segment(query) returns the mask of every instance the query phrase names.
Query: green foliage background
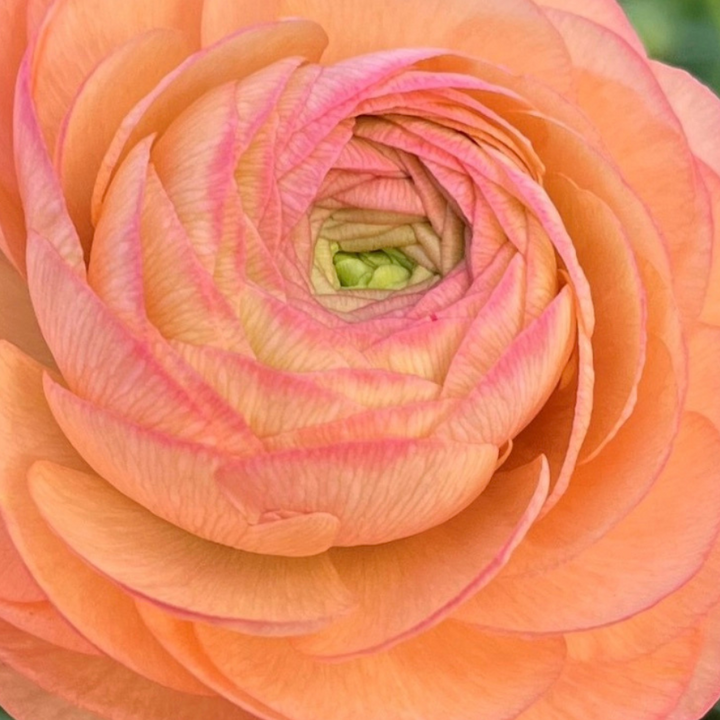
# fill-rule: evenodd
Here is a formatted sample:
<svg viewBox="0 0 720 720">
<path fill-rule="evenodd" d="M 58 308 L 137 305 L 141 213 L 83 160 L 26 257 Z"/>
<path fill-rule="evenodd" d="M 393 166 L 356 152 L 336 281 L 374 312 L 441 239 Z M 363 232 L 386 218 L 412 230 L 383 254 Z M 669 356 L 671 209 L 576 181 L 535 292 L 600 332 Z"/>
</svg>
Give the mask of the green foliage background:
<svg viewBox="0 0 720 720">
<path fill-rule="evenodd" d="M 642 37 L 651 55 L 670 64 L 683 67 L 707 84 L 720 91 L 720 0 L 619 0 Z M 720 720 L 720 704 L 703 720 Z M 0 707 L 0 720 L 13 720 L 3 711 Z"/>
</svg>

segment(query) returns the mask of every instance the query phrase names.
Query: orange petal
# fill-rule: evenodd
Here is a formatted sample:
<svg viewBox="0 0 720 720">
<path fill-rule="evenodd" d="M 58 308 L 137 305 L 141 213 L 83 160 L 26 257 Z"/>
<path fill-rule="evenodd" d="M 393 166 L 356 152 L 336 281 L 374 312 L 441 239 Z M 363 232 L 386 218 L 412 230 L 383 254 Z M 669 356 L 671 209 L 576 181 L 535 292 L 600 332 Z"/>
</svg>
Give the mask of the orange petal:
<svg viewBox="0 0 720 720">
<path fill-rule="evenodd" d="M 115 585 L 93 571 L 63 544 L 44 522 L 30 496 L 25 478 L 16 478 L 12 484 L 12 493 L 4 503 L 4 510 L 8 516 L 12 533 L 24 560 L 53 603 L 54 611 L 67 627 L 65 635 L 71 630 L 75 636 L 80 631 L 83 644 L 73 643 L 68 649 L 96 654 L 95 646 L 130 668 L 150 679 L 176 689 L 205 695 L 207 690 L 200 685 L 169 656 L 147 631 L 135 608 L 133 600 Z M 30 632 L 66 648 L 68 644 L 39 633 L 31 627 L 24 627 Z M 49 464 L 50 468 L 59 468 L 57 476 L 74 471 Z M 24 614 L 31 617 L 33 611 L 28 607 Z M 32 470 L 29 475 L 35 475 L 38 471 Z"/>
<path fill-rule="evenodd" d="M 565 647 L 562 639 L 523 640 L 487 635 L 463 624 L 447 621 L 439 626 L 385 653 L 335 664 L 319 663 L 297 652 L 287 640 L 249 637 L 198 624 L 194 628 L 202 649 L 221 672 L 238 688 L 281 715 L 296 720 L 356 720 L 361 717 L 376 720 L 396 720 L 400 718 L 452 718 L 456 720 L 476 720 L 480 717 L 508 720 L 543 694 L 558 675 L 564 658 Z"/>
<path fill-rule="evenodd" d="M 85 251 L 89 252 L 93 231 L 90 214 L 90 206 L 93 184 L 105 152 L 123 118 L 141 98 L 160 82 L 162 78 L 190 54 L 192 47 L 187 36 L 178 30 L 157 28 L 131 38 L 99 63 L 83 82 L 63 119 L 54 158 L 68 206 L 68 211 L 81 237 Z"/>
<path fill-rule="evenodd" d="M 5 706 L 5 697 L 11 701 L 6 705 L 19 720 L 30 720 L 41 717 L 48 720 L 98 720 L 111 716 L 120 720 L 136 720 L 141 717 L 156 720 L 196 720 L 200 718 L 221 718 L 225 720 L 258 720 L 253 716 L 217 697 L 200 697 L 168 688 L 145 679 L 112 660 L 102 657 L 91 657 L 68 651 L 31 637 L 2 622 L 0 626 L 0 661 L 24 678 L 10 688 L 0 685 L 0 698 Z M 72 709 L 73 714 L 66 714 L 69 705 Z M 57 713 L 50 716 L 46 711 Z M 40 707 L 40 713 L 33 712 Z"/>
<path fill-rule="evenodd" d="M 620 522 L 590 547 L 571 560 L 546 571 L 498 578 L 459 610 L 458 617 L 484 626 L 516 631 L 539 633 L 587 629 L 623 619 L 649 607 L 680 587 L 699 570 L 715 540 L 720 522 L 720 484 L 717 476 L 720 465 L 720 433 L 702 416 L 688 413 L 669 462 L 646 498 Z M 577 592 L 578 588 L 593 588 L 593 593 Z M 689 481 L 696 490 L 692 493 L 686 492 Z"/>
<path fill-rule="evenodd" d="M 720 375 L 717 370 L 717 365 L 720 354 L 720 328 L 698 324 L 688 339 L 688 348 L 690 379 L 685 405 L 686 409 L 702 414 L 712 421 L 716 428 L 720 429 L 720 408 L 717 400 L 720 395 Z"/>
<path fill-rule="evenodd" d="M 423 47 L 451 48 L 457 53 L 480 57 L 492 63 L 509 67 L 516 73 L 527 74 L 540 79 L 563 92 L 571 93 L 570 67 L 561 39 L 534 3 L 524 0 L 509 0 L 501 8 L 492 0 L 477 0 L 471 4 L 458 0 L 424 0 L 414 3 L 411 13 L 406 12 L 403 6 L 389 6 L 381 0 L 345 4 L 341 8 L 326 0 L 282 0 L 280 12 L 284 15 L 307 17 L 316 21 L 327 31 L 330 42 L 326 55 L 327 62 L 384 49 Z M 435 22 L 428 24 L 427 18 L 433 18 Z M 383 23 L 376 22 L 379 17 L 384 19 Z"/>
<path fill-rule="evenodd" d="M 358 608 L 323 631 L 297 639 L 292 644 L 302 652 L 320 658 L 347 659 L 358 654 L 379 652 L 426 631 L 441 621 L 461 603 L 489 582 L 502 567 L 540 511 L 548 489 L 548 469 L 545 459 L 540 456 L 536 462 L 513 471 L 497 473 L 488 487 L 472 505 L 450 520 L 419 535 L 370 548 L 334 549 L 330 556 L 342 579 L 360 603 Z"/>
<path fill-rule="evenodd" d="M 701 309 L 710 261 L 712 225 L 709 206 L 694 160 L 679 122 L 645 58 L 640 56 L 615 34 L 578 16 L 548 9 L 547 14 L 562 34 L 573 60 L 579 91 L 580 106 L 588 115 L 601 133 L 606 147 L 633 191 L 646 203 L 664 239 L 673 266 L 673 284 L 684 318 L 695 318 Z M 689 234 L 694 238 L 693 243 L 685 242 Z M 622 108 L 622 122 L 619 121 L 618 108 Z M 640 135 L 645 141 L 637 142 Z"/>
<path fill-rule="evenodd" d="M 148 600 L 180 617 L 202 620 L 253 634 L 268 635 L 290 635 L 319 629 L 352 606 L 352 598 L 342 584 L 327 557 L 281 559 L 240 551 L 200 539 L 160 519 L 115 490 L 101 479 L 41 461 L 32 467 L 29 478 L 31 491 L 42 515 L 54 530 L 81 558 L 134 596 Z"/>
<path fill-rule="evenodd" d="M 249 26 L 274 21 L 279 15 L 278 9 L 279 4 L 278 0 L 266 0 L 261 4 L 240 3 L 233 0 L 204 0 L 203 5 L 201 38 L 203 47 L 211 45 L 228 35 Z"/>
<path fill-rule="evenodd" d="M 595 379 L 591 419 L 580 459 L 591 459 L 615 435 L 634 407 L 645 357 L 646 335 L 646 300 L 638 268 L 625 231 L 606 205 L 591 193 L 583 190 L 567 177 L 551 174 L 548 180 L 549 191 L 574 242 L 579 261 L 590 285 L 596 320 L 592 340 Z"/>
<path fill-rule="evenodd" d="M 257 515 L 265 513 L 301 513 L 325 512 L 336 516 L 341 522 L 337 545 L 375 544 L 411 535 L 445 521 L 465 508 L 483 491 L 495 468 L 497 448 L 491 445 L 467 444 L 429 439 L 408 440 L 396 439 L 381 440 L 348 442 L 322 447 L 288 450 L 236 460 L 223 466 L 216 475 L 224 490 L 233 502 Z"/>
</svg>

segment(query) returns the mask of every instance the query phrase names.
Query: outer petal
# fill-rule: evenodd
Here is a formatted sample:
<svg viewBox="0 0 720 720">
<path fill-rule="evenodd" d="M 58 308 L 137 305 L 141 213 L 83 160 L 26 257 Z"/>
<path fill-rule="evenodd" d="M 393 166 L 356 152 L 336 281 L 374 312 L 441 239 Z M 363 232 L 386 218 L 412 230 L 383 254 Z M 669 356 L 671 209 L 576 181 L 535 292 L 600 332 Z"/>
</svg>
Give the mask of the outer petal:
<svg viewBox="0 0 720 720">
<path fill-rule="evenodd" d="M 720 523 L 720 485 L 717 478 L 720 465 L 720 433 L 702 416 L 689 413 L 686 418 L 669 463 L 649 494 L 627 517 L 591 547 L 572 561 L 552 569 L 505 578 L 500 577 L 459 610 L 458 617 L 485 626 L 525 632 L 569 631 L 589 628 L 617 621 L 649 607 L 679 588 L 700 568 L 715 541 Z M 593 589 L 593 593 L 577 593 L 579 586 Z M 687 483 L 692 481 L 694 493 L 686 493 Z M 704 499 L 700 506 L 697 501 L 698 496 Z M 663 527 L 662 536 L 655 530 Z"/>
<path fill-rule="evenodd" d="M 247 553 L 206 541 L 189 534 L 160 519 L 119 493 L 100 478 L 46 463 L 35 463 L 30 473 L 30 489 L 42 515 L 58 535 L 83 559 L 136 597 L 149 600 L 181 617 L 200 619 L 254 634 L 266 635 L 303 633 L 317 629 L 348 609 L 353 602 L 326 557 L 286 559 Z"/>
</svg>

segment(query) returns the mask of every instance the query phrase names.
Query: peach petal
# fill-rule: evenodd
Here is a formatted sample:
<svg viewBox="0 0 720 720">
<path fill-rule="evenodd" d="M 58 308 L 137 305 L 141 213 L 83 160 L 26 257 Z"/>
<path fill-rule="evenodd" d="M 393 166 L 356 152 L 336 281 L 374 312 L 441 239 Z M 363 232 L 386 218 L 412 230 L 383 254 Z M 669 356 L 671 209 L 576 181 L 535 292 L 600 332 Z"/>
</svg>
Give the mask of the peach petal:
<svg viewBox="0 0 720 720">
<path fill-rule="evenodd" d="M 350 443 L 356 441 L 381 441 L 387 439 L 419 439 L 431 437 L 436 427 L 459 404 L 455 399 L 424 402 L 412 402 L 398 407 L 391 405 L 377 409 L 368 410 L 352 415 L 347 418 L 315 426 L 303 427 L 273 436 L 265 438 L 264 443 L 268 451 L 289 450 L 300 448 L 319 448 L 340 443 Z"/>
<path fill-rule="evenodd" d="M 331 551 L 330 556 L 342 579 L 360 603 L 358 608 L 323 631 L 294 640 L 293 645 L 302 652 L 319 658 L 346 660 L 353 656 L 385 650 L 436 625 L 466 599 L 492 580 L 520 541 L 542 507 L 548 488 L 548 467 L 544 458 L 539 457 L 536 462 L 514 471 L 497 473 L 488 487 L 472 505 L 449 521 L 419 535 L 373 548 L 339 549 Z"/>
<path fill-rule="evenodd" d="M 412 13 L 406 13 L 401 6 L 389 8 L 382 0 L 347 5 L 340 10 L 326 0 L 281 0 L 282 15 L 302 16 L 315 20 L 327 30 L 330 41 L 326 55 L 326 63 L 378 50 L 414 47 L 453 48 L 454 52 L 481 57 L 490 63 L 510 67 L 514 72 L 539 78 L 561 92 L 572 93 L 569 61 L 560 37 L 533 2 L 522 0 L 508 0 L 501 9 L 491 0 L 477 0 L 470 5 L 462 0 L 425 0 L 414 4 Z M 376 22 L 379 17 L 385 18 L 383 23 Z M 433 18 L 434 22 L 428 25 L 427 18 Z"/>
<path fill-rule="evenodd" d="M 580 105 L 601 132 L 607 149 L 620 168 L 629 185 L 648 206 L 664 238 L 673 265 L 673 284 L 684 318 L 694 318 L 699 313 L 705 293 L 711 248 L 710 208 L 691 153 L 677 117 L 646 61 L 616 35 L 580 17 L 549 9 L 547 13 L 561 33 L 571 54 L 578 84 Z M 616 107 L 623 107 L 624 123 L 617 123 Z M 690 246 L 685 240 L 689 233 L 696 239 Z M 637 143 L 638 132 L 645 138 L 645 142 Z M 670 175 L 665 171 L 668 167 L 674 168 Z M 613 98 L 612 104 L 606 101 L 607 96 Z"/>
<path fill-rule="evenodd" d="M 110 186 L 103 210 L 94 233 L 88 271 L 88 283 L 108 309 L 132 327 L 140 327 L 146 317 L 143 293 L 143 273 L 140 235 L 142 210 L 146 177 L 153 137 L 149 137 L 137 145 L 127 157 Z"/>
<path fill-rule="evenodd" d="M 720 102 L 713 92 L 685 71 L 651 60 L 650 66 L 674 112 L 681 124 L 691 150 L 697 158 L 707 164 L 715 173 L 720 174 L 720 151 L 715 140 L 715 130 L 720 122 Z"/>
<path fill-rule="evenodd" d="M 346 442 L 324 447 L 284 451 L 241 459 L 225 464 L 217 473 L 219 484 L 232 501 L 256 514 L 271 512 L 313 513 L 326 512 L 340 518 L 341 528 L 336 541 L 338 545 L 374 544 L 404 537 L 431 527 L 450 518 L 466 507 L 483 491 L 495 468 L 497 448 L 491 445 L 474 445 L 423 439 L 381 439 L 373 441 Z"/>
<path fill-rule="evenodd" d="M 720 325 L 720 252 L 716 251 L 720 244 L 720 195 L 720 176 L 711 171 L 701 164 L 700 171 L 711 198 L 713 213 L 715 236 L 715 241 L 713 247 L 713 254 L 706 297 L 700 319 L 704 323 L 715 325 Z"/>
<path fill-rule="evenodd" d="M 277 369 L 293 372 L 304 372 L 355 367 L 363 368 L 368 366 L 368 362 L 360 351 L 352 347 L 340 332 L 321 326 L 306 314 L 249 285 L 245 285 L 241 295 L 236 298 L 236 309 L 253 352 L 259 361 Z"/>
<path fill-rule="evenodd" d="M 228 35 L 253 25 L 270 22 L 276 19 L 279 15 L 279 0 L 266 0 L 261 5 L 235 2 L 235 0 L 204 0 L 202 12 L 201 39 L 203 48 L 212 45 Z"/>
<path fill-rule="evenodd" d="M 106 7 L 94 9 L 77 0 L 60 0 L 55 2 L 43 20 L 34 48 L 32 69 L 33 91 L 41 127 L 49 148 L 54 149 L 62 119 L 83 82 L 103 59 L 131 38 L 154 28 L 163 27 L 177 29 L 187 36 L 189 42 L 196 45 L 202 0 L 160 0 L 151 7 L 136 0 L 124 4 L 121 12 L 112 12 Z"/>
<path fill-rule="evenodd" d="M 3 90 L 0 100 L 0 247 L 17 269 L 24 268 L 24 229 L 16 175 L 14 165 L 13 136 L 13 122 L 14 88 L 17 74 L 26 45 L 25 30 L 25 2 L 21 0 L 7 0 L 0 10 L 0 86 Z"/>
<path fill-rule="evenodd" d="M 63 119 L 54 155 L 55 162 L 68 206 L 68 211 L 80 235 L 85 251 L 89 252 L 93 231 L 90 215 L 90 207 L 93 183 L 101 164 L 104 154 L 123 118 L 141 98 L 151 91 L 163 77 L 188 56 L 192 50 L 188 37 L 178 30 L 157 28 L 131 38 L 101 62 L 83 82 Z"/>
<path fill-rule="evenodd" d="M 557 503 L 543 520 L 535 524 L 524 542 L 513 557 L 508 573 L 540 572 L 566 562 L 603 536 L 629 512 L 649 492 L 666 463 L 677 431 L 681 409 L 678 381 L 673 375 L 672 359 L 667 347 L 651 336 L 648 346 L 646 370 L 638 387 L 638 400 L 633 414 L 599 456 L 575 468 L 570 482 L 561 498 L 554 499 Z M 538 424 L 530 438 L 518 438 L 514 450 L 519 451 L 524 441 L 528 445 L 524 452 L 529 455 L 549 445 L 545 425 Z M 551 415 L 547 420 L 558 422 L 562 419 Z M 639 444 L 637 438 L 644 438 Z"/>
<path fill-rule="evenodd" d="M 40 639 L 71 651 L 88 655 L 98 655 L 102 654 L 94 646 L 72 627 L 65 617 L 61 615 L 51 602 L 45 601 L 29 603 L 0 600 L 0 618 L 9 623 L 14 627 Z"/>
<path fill-rule="evenodd" d="M 299 720 L 354 720 L 367 717 L 376 720 L 397 720 L 401 718 L 435 718 L 450 717 L 454 720 L 475 720 L 480 716 L 509 720 L 543 694 L 559 674 L 566 649 L 562 639 L 523 640 L 487 635 L 462 624 L 447 621 L 439 626 L 385 653 L 335 664 L 319 663 L 295 651 L 289 641 L 280 639 L 262 639 L 228 633 L 222 629 L 196 624 L 195 633 L 205 654 L 236 687 L 283 716 Z"/>
<path fill-rule="evenodd" d="M 31 93 L 30 55 L 26 55 L 18 73 L 14 111 L 14 130 L 15 164 L 27 231 L 40 233 L 51 239 L 53 246 L 70 268 L 81 278 L 85 278 L 85 267 L 82 247 L 76 230 L 68 213 L 64 196 L 41 133 Z M 25 238 L 21 246 L 12 257 L 20 270 L 25 272 Z"/>
<path fill-rule="evenodd" d="M 606 720 L 611 717 L 626 720 L 665 720 L 676 705 L 685 688 L 698 651 L 699 639 L 696 633 L 690 633 L 653 652 L 624 662 L 602 662 L 594 659 L 589 661 L 573 657 L 572 635 L 568 640 L 568 660 L 558 680 L 540 700 L 527 711 L 519 715 L 517 720 L 544 720 L 549 717 L 584 718 L 591 720 Z M 691 720 L 690 716 L 683 716 L 681 720 Z"/>
<path fill-rule="evenodd" d="M 469 393 L 499 359 L 505 349 L 521 329 L 524 301 L 525 268 L 521 258 L 517 255 L 511 262 L 503 278 L 473 321 L 452 360 L 444 380 L 443 396 L 461 397 Z"/>
<path fill-rule="evenodd" d="M 93 218 L 97 218 L 107 188 L 115 168 L 131 148 L 143 137 L 156 132 L 161 134 L 182 111 L 214 87 L 246 77 L 278 60 L 292 56 L 304 57 L 311 61 L 318 61 L 326 40 L 324 32 L 314 23 L 302 20 L 290 20 L 247 28 L 209 48 L 205 48 L 189 58 L 168 76 L 127 115 L 116 134 L 101 166 L 93 193 Z"/>
<path fill-rule="evenodd" d="M 230 680 L 210 659 L 203 649 L 197 637 L 194 624 L 174 617 L 160 610 L 148 602 L 136 601 L 140 612 L 150 630 L 161 643 L 183 666 L 187 668 L 201 681 L 220 695 L 241 708 L 253 713 L 263 720 L 287 720 L 287 716 L 282 715 L 256 699 Z"/>
<path fill-rule="evenodd" d="M 720 428 L 720 409 L 717 400 L 720 395 L 720 376 L 717 371 L 717 362 L 720 355 L 720 328 L 698 324 L 690 335 L 688 342 L 689 369 L 690 379 L 685 404 L 685 409 L 702 414 L 712 421 L 716 428 Z"/>
<path fill-rule="evenodd" d="M 308 374 L 296 374 L 269 369 L 264 365 L 236 354 L 224 352 L 207 347 L 176 346 L 179 352 L 229 404 L 232 408 L 242 416 L 257 435 L 262 437 L 325 423 L 362 411 L 363 407 L 346 399 L 336 392 L 326 389 L 324 373 L 318 373 L 316 378 L 310 379 Z"/>
<path fill-rule="evenodd" d="M 621 6 L 613 0 L 583 0 L 580 4 L 573 0 L 535 0 L 541 7 L 565 11 L 585 18 L 617 34 L 640 55 L 645 55 L 645 49 L 635 30 L 625 14 Z"/>
<path fill-rule="evenodd" d="M 674 710 L 668 715 L 667 720 L 692 720 L 709 712 L 717 700 L 717 668 L 720 661 L 720 608 L 716 605 L 699 628 L 701 635 L 701 644 L 695 667 L 692 673 L 689 683 Z"/>
<path fill-rule="evenodd" d="M 165 428 L 181 437 L 201 438 L 205 436 L 249 447 L 257 442 L 242 421 L 224 406 L 220 398 L 191 374 L 189 368 L 174 368 L 181 377 L 179 382 L 173 379 L 164 365 L 174 365 L 169 349 L 153 343 L 152 338 L 138 338 L 109 311 L 87 285 L 79 279 L 45 239 L 32 234 L 28 254 L 31 294 L 43 333 L 53 350 L 66 382 L 91 401 L 125 414 L 135 421 L 154 427 Z M 136 393 L 137 382 L 142 382 L 143 393 Z M 162 363 L 153 355 L 155 351 L 161 355 Z M 64 309 L 62 313 L 55 312 L 59 305 Z"/>
<path fill-rule="evenodd" d="M 150 164 L 144 189 L 145 200 L 142 211 L 141 232 L 144 296 L 148 317 L 165 338 L 202 346 L 206 345 L 230 350 L 252 357 L 253 353 L 240 323 L 228 301 L 221 295 L 212 278 L 201 264 L 166 192 L 152 165 Z M 174 268 L 172 273 L 167 272 L 168 267 Z"/>
<path fill-rule="evenodd" d="M 20 556 L 9 534 L 4 519 L 0 524 L 0 598 L 11 603 L 22 603 L 41 602 L 45 600 L 46 596 L 35 580 Z"/>
<path fill-rule="evenodd" d="M 67 649 L 96 654 L 96 646 L 119 662 L 150 679 L 182 691 L 207 695 L 207 690 L 198 683 L 169 656 L 147 631 L 135 608 L 133 600 L 115 585 L 93 571 L 63 544 L 44 522 L 30 496 L 25 478 L 13 482 L 12 493 L 3 504 L 9 518 L 11 531 L 21 553 L 37 580 L 42 586 L 67 629 L 65 635 L 71 633 L 82 640 L 81 645 L 77 641 Z M 58 480 L 73 470 L 47 463 L 47 477 Z M 40 636 L 47 640 L 68 648 L 67 641 L 62 643 L 44 635 Z M 38 474 L 35 464 L 28 474 L 32 478 Z M 36 634 L 30 627 L 25 629 Z"/>
<path fill-rule="evenodd" d="M 461 318 L 440 318 L 417 322 L 407 329 L 389 336 L 364 350 L 364 355 L 368 363 L 373 367 L 416 376 L 438 384 L 443 383 L 454 356 L 467 334 L 472 321 Z"/>
<path fill-rule="evenodd" d="M 720 489 L 717 480 L 717 469 L 720 462 L 720 434 L 703 416 L 687 413 L 669 462 L 650 493 L 620 522 L 590 547 L 573 559 L 545 571 L 498 578 L 459 610 L 457 617 L 480 625 L 518 632 L 539 633 L 587 629 L 618 621 L 650 607 L 683 585 L 700 569 L 716 538 L 719 523 Z M 698 495 L 685 491 L 690 481 L 704 501 L 700 507 L 696 501 Z M 595 588 L 592 593 L 579 594 L 569 590 L 579 586 Z M 658 527 L 664 528 L 661 536 L 655 531 Z"/>
<path fill-rule="evenodd" d="M 280 558 L 248 553 L 208 542 L 167 523 L 119 493 L 99 478 L 40 461 L 34 465 L 29 475 L 30 489 L 42 515 L 56 533 L 86 562 L 134 596 L 148 600 L 182 618 L 199 619 L 244 632 L 262 635 L 291 635 L 319 629 L 352 607 L 352 599 L 325 554 L 310 558 Z"/>
<path fill-rule="evenodd" d="M 595 378 L 592 416 L 582 450 L 581 461 L 591 459 L 609 442 L 629 416 L 635 405 L 637 390 L 645 361 L 646 333 L 646 298 L 637 264 L 625 232 L 605 203 L 564 176 L 550 175 L 546 181 L 575 245 L 579 261 L 591 287 L 596 319 L 592 341 Z"/>
<path fill-rule="evenodd" d="M 46 720 L 103 720 L 98 715 L 85 711 L 55 695 L 46 692 L 30 681 L 23 675 L 13 671 L 7 665 L 1 664 L 0 669 L 0 704 L 17 720 L 34 720 L 42 715 Z"/>
<path fill-rule="evenodd" d="M 98 720 L 110 716 L 119 720 L 136 720 L 141 717 L 156 720 L 195 720 L 202 717 L 230 720 L 258 720 L 243 710 L 215 697 L 201 697 L 167 688 L 146 679 L 108 658 L 87 656 L 71 652 L 36 639 L 3 623 L 0 626 L 0 660 L 25 679 L 11 689 L 1 688 L 1 698 L 10 697 L 15 716 L 20 720 L 33 720 L 38 717 L 49 720 Z M 43 708 L 40 716 L 31 712 L 38 707 Z M 68 704 L 74 714 L 66 714 Z M 56 715 L 46 715 L 46 707 Z M 31 683 L 37 683 L 37 689 L 31 687 Z M 58 702 L 57 697 L 68 703 Z"/>
<path fill-rule="evenodd" d="M 519 335 L 484 378 L 451 416 L 437 429 L 440 436 L 466 442 L 489 442 L 498 445 L 513 437 L 529 423 L 543 405 L 559 380 L 572 351 L 575 339 L 575 324 L 572 292 L 566 287 L 539 318 Z"/>
</svg>

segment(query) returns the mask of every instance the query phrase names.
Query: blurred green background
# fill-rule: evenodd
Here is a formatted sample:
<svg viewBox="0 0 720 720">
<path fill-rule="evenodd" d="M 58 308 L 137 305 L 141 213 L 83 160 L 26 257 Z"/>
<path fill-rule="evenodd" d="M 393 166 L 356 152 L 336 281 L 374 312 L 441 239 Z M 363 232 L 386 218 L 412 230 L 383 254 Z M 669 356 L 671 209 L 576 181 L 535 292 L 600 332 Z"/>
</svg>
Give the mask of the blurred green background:
<svg viewBox="0 0 720 720">
<path fill-rule="evenodd" d="M 720 91 L 720 0 L 619 0 L 642 37 L 651 55 L 670 64 L 683 67 L 707 84 Z M 705 720 L 720 720 L 720 704 L 706 716 Z M 0 720 L 9 720 L 9 716 L 0 709 Z"/>
</svg>

